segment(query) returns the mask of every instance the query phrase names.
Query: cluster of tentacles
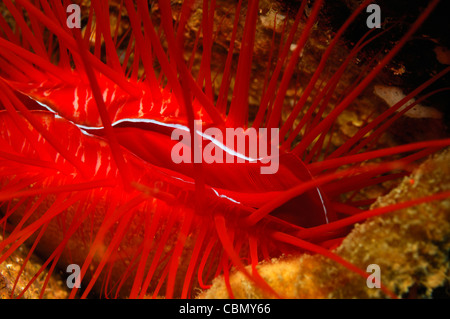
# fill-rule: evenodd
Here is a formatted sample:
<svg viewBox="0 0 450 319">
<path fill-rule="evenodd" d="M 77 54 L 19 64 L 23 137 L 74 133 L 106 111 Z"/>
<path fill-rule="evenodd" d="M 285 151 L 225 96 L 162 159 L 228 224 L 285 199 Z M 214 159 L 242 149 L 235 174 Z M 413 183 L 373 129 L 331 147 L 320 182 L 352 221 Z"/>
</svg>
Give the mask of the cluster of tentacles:
<svg viewBox="0 0 450 319">
<path fill-rule="evenodd" d="M 219 88 L 215 87 L 210 65 L 217 28 L 214 24 L 215 1 L 204 1 L 194 51 L 185 61 L 184 35 L 195 1 L 184 1 L 176 19 L 169 1 L 158 1 L 161 25 L 155 25 L 146 0 L 119 0 L 118 22 L 111 26 L 108 1 L 92 1 L 83 29 L 69 29 L 66 22 L 68 1 L 44 0 L 4 0 L 4 5 L 15 22 L 13 26 L 0 15 L 0 199 L 2 211 L 0 226 L 9 233 L 0 245 L 0 262 L 4 261 L 24 242 L 31 246 L 30 254 L 38 252 L 45 262 L 33 280 L 46 268 L 52 273 L 56 268 L 76 264 L 81 267 L 82 291 L 71 289 L 71 297 L 87 297 L 94 288 L 108 296 L 132 298 L 163 294 L 167 297 L 193 297 L 194 288 L 207 289 L 213 278 L 222 275 L 227 278 L 232 268 L 243 272 L 263 289 L 278 294 L 259 277 L 256 268 L 257 263 L 283 254 L 305 252 L 319 253 L 366 277 L 367 273 L 332 253 L 329 249 L 338 245 L 354 224 L 375 214 L 366 209 L 374 199 L 353 200 L 360 189 L 398 178 L 408 173 L 416 161 L 450 144 L 450 140 L 437 140 L 376 150 L 376 142 L 391 124 L 415 104 L 396 112 L 408 101 L 450 71 L 446 68 L 381 115 L 366 121 L 359 131 L 337 148 L 330 147 L 334 126 L 339 116 L 371 82 L 415 32 L 437 4 L 433 0 L 393 48 L 373 67 L 355 81 L 329 113 L 327 108 L 346 69 L 365 46 L 383 33 L 370 31 L 356 44 L 334 74 L 325 81 L 321 76 L 332 52 L 348 27 L 371 1 L 365 1 L 338 30 L 325 51 L 317 68 L 292 109 L 285 108 L 286 92 L 324 1 L 315 1 L 307 17 L 304 13 L 308 1 L 303 0 L 290 30 L 286 31 L 274 67 L 270 67 L 256 116 L 249 122 L 249 85 L 252 75 L 252 62 L 258 13 L 258 1 L 237 2 L 233 30 Z M 194 120 L 201 120 L 204 128 L 280 128 L 279 149 L 279 170 L 273 175 L 260 174 L 261 162 L 175 164 L 171 158 L 171 151 L 176 142 L 170 138 L 175 128 L 194 133 Z M 123 11 L 129 17 L 130 29 L 120 36 L 118 31 Z M 199 71 L 192 71 L 193 56 L 201 50 Z M 237 64 L 232 62 L 237 38 L 241 43 Z M 203 137 L 198 134 L 190 134 L 192 146 Z M 245 27 L 239 31 L 239 21 L 245 9 Z M 448 197 L 448 194 L 438 194 L 423 201 Z M 374 213 L 388 213 L 388 209 Z"/>
</svg>

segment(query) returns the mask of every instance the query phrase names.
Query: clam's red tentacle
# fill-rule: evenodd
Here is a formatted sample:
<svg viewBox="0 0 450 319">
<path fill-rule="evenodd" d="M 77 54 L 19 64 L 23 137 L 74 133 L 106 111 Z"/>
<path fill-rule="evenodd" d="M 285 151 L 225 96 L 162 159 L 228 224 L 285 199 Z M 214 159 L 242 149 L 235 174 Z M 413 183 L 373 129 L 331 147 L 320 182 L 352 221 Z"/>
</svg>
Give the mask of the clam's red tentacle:
<svg viewBox="0 0 450 319">
<path fill-rule="evenodd" d="M 306 136 L 303 139 L 293 150 L 296 154 L 300 154 L 306 150 L 308 144 L 313 141 L 318 134 L 330 126 L 334 119 L 350 104 L 375 77 L 381 70 L 400 50 L 403 46 L 417 30 L 424 21 L 430 14 L 439 2 L 439 0 L 435 0 L 430 3 L 411 27 L 395 46 L 362 81 L 350 94 L 346 96 L 342 102 L 318 125 Z"/>
</svg>

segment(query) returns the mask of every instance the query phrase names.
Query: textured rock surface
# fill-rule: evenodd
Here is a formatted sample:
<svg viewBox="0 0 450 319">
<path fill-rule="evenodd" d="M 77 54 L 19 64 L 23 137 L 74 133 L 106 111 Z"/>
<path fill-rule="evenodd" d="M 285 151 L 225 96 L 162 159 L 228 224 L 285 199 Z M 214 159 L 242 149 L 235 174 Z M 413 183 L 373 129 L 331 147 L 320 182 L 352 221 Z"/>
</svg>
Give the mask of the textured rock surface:
<svg viewBox="0 0 450 319">
<path fill-rule="evenodd" d="M 0 299 L 7 299 L 18 298 L 35 274 L 38 272 L 42 265 L 42 261 L 37 257 L 33 255 L 27 263 L 22 272 L 21 272 L 21 268 L 29 252 L 30 251 L 23 245 L 18 249 L 16 250 L 12 256 L 2 263 L 0 265 Z M 50 277 L 46 291 L 42 297 L 46 299 L 62 299 L 68 297 L 67 287 L 59 275 L 54 275 Z M 48 270 L 44 270 L 29 288 L 27 288 L 22 297 L 26 299 L 34 299 L 38 298 L 43 284 L 48 273 Z M 3 237 L 0 233 L 0 241 L 4 240 Z M 16 279 L 20 273 L 21 274 L 15 285 Z"/>
<path fill-rule="evenodd" d="M 448 287 L 450 270 L 448 257 L 450 252 L 450 199 L 430 202 L 372 218 L 357 226 L 334 252 L 364 270 L 371 264 L 380 265 L 382 284 L 400 297 L 423 298 L 431 298 L 438 287 Z M 366 280 L 333 261 L 318 255 L 312 256 L 307 254 L 273 261 L 273 263 L 259 265 L 258 272 L 278 293 L 288 298 L 381 298 L 386 297 L 380 289 L 367 288 Z M 372 208 L 382 207 L 450 190 L 450 148 L 424 162 L 410 177 L 405 178 L 401 184 L 387 195 L 379 198 Z M 231 287 L 236 298 L 270 298 L 261 290 L 240 273 L 234 273 L 230 279 Z M 201 294 L 199 298 L 229 298 L 222 278 L 218 278 L 211 289 Z"/>
</svg>

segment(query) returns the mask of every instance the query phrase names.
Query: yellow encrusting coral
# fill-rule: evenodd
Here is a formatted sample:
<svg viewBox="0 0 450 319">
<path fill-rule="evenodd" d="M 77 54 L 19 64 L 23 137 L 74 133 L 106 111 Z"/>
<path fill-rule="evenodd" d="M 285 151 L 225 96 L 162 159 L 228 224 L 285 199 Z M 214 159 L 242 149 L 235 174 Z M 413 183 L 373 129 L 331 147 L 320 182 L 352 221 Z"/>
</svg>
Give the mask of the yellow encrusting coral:
<svg viewBox="0 0 450 319">
<path fill-rule="evenodd" d="M 433 201 L 375 217 L 357 225 L 334 252 L 365 271 L 369 264 L 377 264 L 380 268 L 380 278 L 383 285 L 400 297 L 425 298 L 432 297 L 433 290 L 449 283 L 450 267 L 448 258 L 450 250 L 450 198 L 440 201 Z M 287 298 L 383 298 L 387 296 L 378 288 L 367 288 L 366 279 L 321 255 L 305 255 L 285 257 L 270 263 L 262 263 L 257 268 L 260 275 L 277 293 Z M 450 190 L 450 148 L 427 160 L 398 186 L 387 195 L 379 198 L 372 208 L 382 207 Z M 269 298 L 273 296 L 257 287 L 241 273 L 237 272 L 230 276 L 230 283 L 235 298 Z M 223 277 L 216 279 L 211 289 L 200 294 L 198 298 L 229 298 Z"/>
<path fill-rule="evenodd" d="M 48 274 L 48 269 L 45 269 L 31 285 L 24 291 L 25 288 L 33 277 L 39 270 L 42 266 L 42 262 L 37 256 L 33 255 L 26 264 L 15 286 L 16 279 L 21 271 L 21 268 L 26 258 L 29 253 L 29 249 L 25 245 L 21 245 L 15 252 L 0 265 L 0 299 L 13 299 L 17 298 L 23 293 L 22 299 L 35 299 L 39 298 L 43 284 Z M 69 295 L 67 287 L 60 276 L 54 273 L 50 276 L 47 288 L 42 297 L 46 299 L 65 299 Z M 0 233 L 0 242 L 4 239 Z"/>
</svg>

